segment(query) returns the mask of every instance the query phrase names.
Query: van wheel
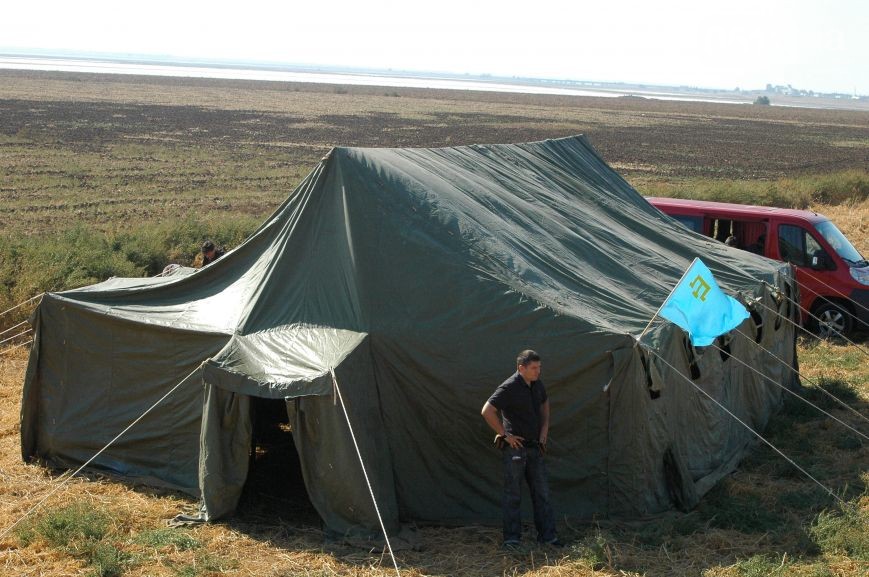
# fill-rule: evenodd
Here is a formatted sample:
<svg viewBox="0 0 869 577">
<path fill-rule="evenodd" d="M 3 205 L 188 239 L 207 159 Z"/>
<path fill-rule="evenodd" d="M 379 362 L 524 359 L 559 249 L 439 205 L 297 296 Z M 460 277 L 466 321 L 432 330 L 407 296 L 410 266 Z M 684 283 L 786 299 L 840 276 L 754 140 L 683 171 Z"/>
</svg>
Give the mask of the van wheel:
<svg viewBox="0 0 869 577">
<path fill-rule="evenodd" d="M 815 330 L 820 337 L 826 339 L 834 338 L 849 334 L 851 330 L 851 315 L 844 309 L 840 306 L 833 303 L 826 302 L 817 307 L 814 314 L 817 318 L 813 320 Z"/>
</svg>

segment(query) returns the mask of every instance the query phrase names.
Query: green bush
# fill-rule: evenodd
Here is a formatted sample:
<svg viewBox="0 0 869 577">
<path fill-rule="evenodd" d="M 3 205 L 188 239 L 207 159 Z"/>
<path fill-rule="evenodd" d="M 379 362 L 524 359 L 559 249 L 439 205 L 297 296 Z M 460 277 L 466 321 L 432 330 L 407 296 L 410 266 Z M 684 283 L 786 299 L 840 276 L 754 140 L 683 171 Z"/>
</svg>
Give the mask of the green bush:
<svg viewBox="0 0 869 577">
<path fill-rule="evenodd" d="M 114 239 L 114 247 L 124 254 L 125 259 L 139 267 L 149 276 L 157 275 L 169 263 L 191 266 L 200 250 L 202 242 L 206 239 L 211 239 L 218 245 L 230 249 L 242 243 L 259 225 L 260 221 L 252 217 L 240 216 L 231 216 L 219 222 L 209 222 L 193 217 L 175 221 L 170 221 L 142 227 L 134 231 L 118 234 Z"/>
<path fill-rule="evenodd" d="M 234 560 L 227 560 L 213 555 L 205 554 L 198 554 L 193 564 L 182 566 L 178 568 L 173 568 L 174 573 L 179 577 L 198 577 L 201 575 L 211 575 L 217 573 L 223 573 L 227 571 L 238 567 L 238 562 Z"/>
<path fill-rule="evenodd" d="M 859 400 L 857 392 L 850 384 L 843 380 L 820 377 L 812 383 L 805 386 L 796 392 L 802 399 L 788 393 L 784 398 L 784 404 L 782 415 L 794 418 L 797 421 L 829 418 L 812 405 L 829 412 L 842 406 L 835 400 L 837 399 L 850 406 Z M 819 390 L 820 386 L 824 390 Z"/>
<path fill-rule="evenodd" d="M 817 511 L 833 503 L 833 498 L 827 493 L 816 486 L 805 489 L 801 489 L 782 492 L 777 498 L 777 502 L 779 506 L 799 511 L 808 511 L 813 510 Z"/>
<path fill-rule="evenodd" d="M 14 237 L 0 235 L 0 310 L 5 310 L 43 292 L 63 291 L 100 282 L 112 277 L 128 277 L 151 276 L 159 274 L 166 265 L 172 263 L 191 266 L 199 252 L 203 240 L 209 238 L 225 248 L 233 248 L 244 241 L 260 224 L 260 220 L 249 216 L 228 216 L 220 221 L 209 221 L 193 217 L 143 226 L 135 230 L 115 233 L 96 231 L 82 225 L 73 226 L 50 237 Z M 26 310 L 18 317 L 0 318 L 0 330 L 26 318 Z"/>
<path fill-rule="evenodd" d="M 837 436 L 834 442 L 834 445 L 837 449 L 845 451 L 856 451 L 863 447 L 863 441 L 855 435 L 846 432 Z"/>
<path fill-rule="evenodd" d="M 835 577 L 835 575 L 829 567 L 823 564 L 815 564 L 810 566 L 811 572 L 807 574 L 810 577 Z"/>
<path fill-rule="evenodd" d="M 686 536 L 702 530 L 701 517 L 697 511 L 685 514 L 675 514 L 645 524 L 638 529 L 635 534 L 637 540 L 643 547 L 655 549 L 677 537 Z"/>
<path fill-rule="evenodd" d="M 736 568 L 742 577 L 769 577 L 781 575 L 787 575 L 790 573 L 785 559 L 778 560 L 773 557 L 765 555 L 755 555 L 750 558 L 736 564 Z"/>
<path fill-rule="evenodd" d="M 130 562 L 130 556 L 126 554 L 113 545 L 105 543 L 97 543 L 91 549 L 88 556 L 90 564 L 93 566 L 96 577 L 118 577 L 122 575 Z"/>
<path fill-rule="evenodd" d="M 170 547 L 179 550 L 190 550 L 199 548 L 202 544 L 182 529 L 170 528 L 162 528 L 140 533 L 134 540 L 134 542 L 156 549 Z"/>
<path fill-rule="evenodd" d="M 19 536 L 26 543 L 31 542 L 35 536 L 41 537 L 50 545 L 72 551 L 85 548 L 88 543 L 98 542 L 108 534 L 110 518 L 103 511 L 94 510 L 88 503 L 74 503 L 66 507 L 46 512 L 33 524 L 22 527 L 18 532 Z"/>
<path fill-rule="evenodd" d="M 813 523 L 810 532 L 818 546 L 825 552 L 831 554 L 844 554 L 863 561 L 869 561 L 869 516 L 851 505 L 845 505 L 837 511 L 824 511 L 820 513 Z"/>
<path fill-rule="evenodd" d="M 707 494 L 698 506 L 698 510 L 711 526 L 726 529 L 731 529 L 748 534 L 773 532 L 782 528 L 786 523 L 782 516 L 774 512 L 755 495 L 744 493 L 732 493 L 726 483 L 720 483 Z"/>
<path fill-rule="evenodd" d="M 112 250 L 110 239 L 103 234 L 94 232 L 82 226 L 76 226 L 50 238 L 0 238 L 0 284 L 4 287 L 3 296 L 5 300 L 1 305 L 14 305 L 42 292 L 64 290 L 98 282 L 113 276 L 139 276 L 144 271 Z"/>
<path fill-rule="evenodd" d="M 50 545 L 73 556 L 86 559 L 93 568 L 96 577 L 117 577 L 123 574 L 125 567 L 131 562 L 128 556 L 111 543 L 105 542 L 111 528 L 111 518 L 106 512 L 94 509 L 87 503 L 80 502 L 55 510 L 47 511 L 36 520 L 18 529 L 17 534 L 23 545 L 27 546 L 39 537 Z"/>
<path fill-rule="evenodd" d="M 792 178 L 783 178 L 775 181 L 690 179 L 674 182 L 654 183 L 641 188 L 640 193 L 649 196 L 659 196 L 791 208 L 804 209 L 816 203 L 835 205 L 856 202 L 862 202 L 869 198 L 869 172 L 862 170 L 849 170 L 830 174 L 816 175 L 808 175 Z"/>
<path fill-rule="evenodd" d="M 573 553 L 585 563 L 586 565 L 594 570 L 598 570 L 612 566 L 612 561 L 613 555 L 610 543 L 613 539 L 598 528 L 593 534 L 584 539 L 578 544 L 572 547 Z"/>
</svg>

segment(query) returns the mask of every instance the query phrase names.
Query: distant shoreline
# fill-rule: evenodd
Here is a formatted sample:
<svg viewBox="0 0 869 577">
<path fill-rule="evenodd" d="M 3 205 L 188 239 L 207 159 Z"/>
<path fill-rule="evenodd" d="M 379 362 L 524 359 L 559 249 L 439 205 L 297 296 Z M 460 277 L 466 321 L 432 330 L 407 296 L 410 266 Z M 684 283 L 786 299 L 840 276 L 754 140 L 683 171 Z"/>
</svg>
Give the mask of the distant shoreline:
<svg viewBox="0 0 869 577">
<path fill-rule="evenodd" d="M 750 105 L 762 91 L 731 91 L 693 88 L 526 78 L 514 78 L 415 72 L 284 65 L 273 63 L 198 61 L 184 61 L 144 57 L 68 56 L 0 53 L 0 69 L 199 78 L 205 78 L 325 84 L 456 90 L 471 90 L 492 92 L 608 98 L 630 97 L 671 101 L 699 102 Z M 869 111 L 869 101 L 823 97 L 798 97 L 782 95 L 770 95 L 771 105 L 778 106 Z"/>
</svg>

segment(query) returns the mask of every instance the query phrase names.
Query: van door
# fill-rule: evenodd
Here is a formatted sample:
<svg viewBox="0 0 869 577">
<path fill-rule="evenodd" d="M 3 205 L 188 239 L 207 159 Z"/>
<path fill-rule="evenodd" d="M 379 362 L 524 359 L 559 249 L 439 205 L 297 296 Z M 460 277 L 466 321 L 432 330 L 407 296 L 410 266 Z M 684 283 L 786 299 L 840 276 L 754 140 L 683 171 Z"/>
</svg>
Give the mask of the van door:
<svg viewBox="0 0 869 577">
<path fill-rule="evenodd" d="M 781 224 L 777 227 L 778 241 L 774 246 L 770 246 L 770 250 L 777 250 L 777 254 L 769 254 L 770 257 L 789 262 L 795 266 L 801 293 L 801 306 L 808 311 L 812 311 L 818 297 L 836 297 L 828 287 L 838 284 L 833 274 L 837 267 L 836 262 L 815 236 L 808 230 L 800 226 L 791 224 Z M 803 311 L 804 322 L 808 315 Z"/>
</svg>

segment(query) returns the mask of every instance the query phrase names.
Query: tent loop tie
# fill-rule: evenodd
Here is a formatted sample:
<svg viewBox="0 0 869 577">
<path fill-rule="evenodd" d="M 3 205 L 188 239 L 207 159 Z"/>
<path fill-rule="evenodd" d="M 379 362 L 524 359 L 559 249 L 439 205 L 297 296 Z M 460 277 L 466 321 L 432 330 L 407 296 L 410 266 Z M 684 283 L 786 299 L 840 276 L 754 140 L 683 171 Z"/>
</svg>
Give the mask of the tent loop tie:
<svg viewBox="0 0 869 577">
<path fill-rule="evenodd" d="M 397 575 L 400 577 L 400 573 L 382 517 L 362 457 L 349 417 L 337 380 L 333 367 L 329 366 L 329 370 L 332 380 L 334 389 L 337 393 L 350 433 L 362 470 L 380 525 L 384 535 L 385 541 Z"/>
<path fill-rule="evenodd" d="M 337 393 L 337 381 L 335 377 L 334 373 L 331 367 L 329 368 L 332 379 L 332 396 L 333 406 L 337 406 L 337 400 L 338 402 Z"/>
</svg>

